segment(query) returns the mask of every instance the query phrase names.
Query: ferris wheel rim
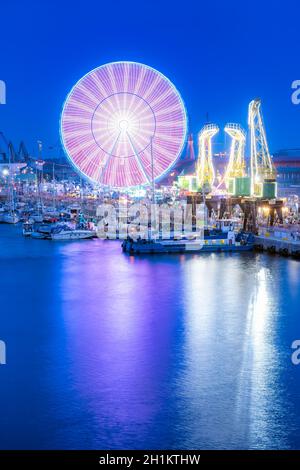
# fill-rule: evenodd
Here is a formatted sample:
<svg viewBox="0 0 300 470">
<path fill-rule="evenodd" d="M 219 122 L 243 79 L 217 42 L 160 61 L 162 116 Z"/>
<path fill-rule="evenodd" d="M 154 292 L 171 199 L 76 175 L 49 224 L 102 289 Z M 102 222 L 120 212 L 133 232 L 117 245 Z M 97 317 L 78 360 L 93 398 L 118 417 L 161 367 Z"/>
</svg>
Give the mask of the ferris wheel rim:
<svg viewBox="0 0 300 470">
<path fill-rule="evenodd" d="M 68 150 L 63 128 L 63 120 L 66 108 L 70 98 L 79 85 L 89 76 L 96 72 L 109 66 L 122 65 L 134 65 L 142 69 L 148 70 L 161 79 L 163 83 L 167 84 L 169 88 L 172 92 L 179 104 L 178 109 L 182 115 L 182 124 L 180 128 L 182 132 L 180 139 L 180 143 L 175 156 L 161 173 L 154 177 L 155 182 L 158 182 L 165 177 L 176 164 L 180 157 L 186 143 L 188 132 L 188 117 L 185 104 L 180 93 L 170 79 L 161 72 L 153 67 L 140 62 L 124 60 L 125 61 L 118 61 L 108 62 L 94 68 L 81 77 L 73 86 L 65 98 L 60 116 L 60 123 L 59 128 L 61 140 L 64 152 L 75 170 L 85 179 L 95 185 L 123 190 L 133 188 L 150 185 L 149 177 L 145 176 L 147 181 L 125 185 L 113 185 L 108 182 L 101 181 L 97 181 L 83 170 L 73 159 Z M 124 93 L 134 96 L 142 100 L 150 108 L 153 115 L 156 130 L 156 115 L 150 103 L 139 94 L 123 90 L 111 94 L 103 98 L 104 101 L 112 96 Z M 138 153 L 141 153 L 150 147 L 151 141 Z M 96 145 L 103 151 L 105 151 L 94 138 Z M 99 102 L 93 112 L 93 117 L 100 104 Z M 91 120 L 91 131 L 93 136 L 92 124 Z M 116 155 L 114 158 L 118 158 Z"/>
</svg>

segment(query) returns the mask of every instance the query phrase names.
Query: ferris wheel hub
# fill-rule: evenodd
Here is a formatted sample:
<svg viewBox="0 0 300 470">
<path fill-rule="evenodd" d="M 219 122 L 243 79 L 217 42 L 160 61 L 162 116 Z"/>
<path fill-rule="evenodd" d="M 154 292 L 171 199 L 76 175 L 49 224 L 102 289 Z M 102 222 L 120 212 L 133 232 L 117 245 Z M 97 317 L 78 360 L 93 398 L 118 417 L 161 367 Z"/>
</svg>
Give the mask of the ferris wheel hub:
<svg viewBox="0 0 300 470">
<path fill-rule="evenodd" d="M 125 119 L 122 119 L 119 123 L 119 127 L 121 131 L 127 131 L 129 127 L 129 121 Z"/>
</svg>

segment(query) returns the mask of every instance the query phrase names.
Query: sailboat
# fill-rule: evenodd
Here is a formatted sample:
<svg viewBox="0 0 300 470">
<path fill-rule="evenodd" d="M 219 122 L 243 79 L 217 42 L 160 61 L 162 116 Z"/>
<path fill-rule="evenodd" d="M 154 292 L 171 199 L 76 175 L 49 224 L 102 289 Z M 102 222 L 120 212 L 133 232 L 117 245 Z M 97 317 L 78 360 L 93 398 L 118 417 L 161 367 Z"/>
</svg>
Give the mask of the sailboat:
<svg viewBox="0 0 300 470">
<path fill-rule="evenodd" d="M 9 201 L 8 210 L 5 212 L 1 214 L 1 220 L 0 220 L 2 223 L 13 224 L 17 224 L 20 220 L 20 218 L 16 210 L 16 208 L 14 196 L 14 192 L 11 180 L 10 179 L 9 192 Z"/>
<path fill-rule="evenodd" d="M 17 224 L 20 220 L 20 218 L 16 210 L 15 197 L 14 193 L 13 180 L 12 174 L 11 155 L 11 150 L 10 148 L 8 153 L 9 157 L 9 168 L 8 191 L 9 195 L 8 210 L 5 212 L 1 214 L 1 218 L 0 222 L 10 224 Z"/>
<path fill-rule="evenodd" d="M 20 218 L 17 213 L 12 210 L 2 215 L 1 220 L 2 223 L 13 224 L 17 224 L 20 220 Z"/>
</svg>

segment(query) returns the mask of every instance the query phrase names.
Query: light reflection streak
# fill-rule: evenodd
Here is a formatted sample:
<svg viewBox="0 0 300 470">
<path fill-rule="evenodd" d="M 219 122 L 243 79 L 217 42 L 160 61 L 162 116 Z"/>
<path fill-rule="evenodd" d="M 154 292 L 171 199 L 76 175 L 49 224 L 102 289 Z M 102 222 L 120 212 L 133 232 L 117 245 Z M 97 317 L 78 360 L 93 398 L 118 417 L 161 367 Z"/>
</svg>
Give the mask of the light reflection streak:
<svg viewBox="0 0 300 470">
<path fill-rule="evenodd" d="M 233 441 L 236 448 L 243 448 L 243 442 L 249 442 L 250 447 L 258 449 L 262 442 L 271 447 L 284 442 L 284 431 L 277 428 L 272 415 L 280 409 L 281 391 L 277 370 L 279 359 L 277 352 L 274 348 L 276 329 L 276 306 L 273 295 L 273 278 L 270 270 L 262 266 L 256 272 L 256 264 L 245 261 L 245 270 L 241 269 L 241 262 L 227 256 L 222 257 L 204 256 L 186 264 L 186 303 L 187 307 L 185 339 L 185 349 L 186 365 L 184 379 L 184 392 L 187 397 L 188 416 L 194 416 L 194 420 L 187 424 L 190 435 L 188 443 L 208 441 L 219 449 L 222 442 L 224 447 L 230 448 Z M 211 403 L 209 408 L 204 404 Z"/>
</svg>

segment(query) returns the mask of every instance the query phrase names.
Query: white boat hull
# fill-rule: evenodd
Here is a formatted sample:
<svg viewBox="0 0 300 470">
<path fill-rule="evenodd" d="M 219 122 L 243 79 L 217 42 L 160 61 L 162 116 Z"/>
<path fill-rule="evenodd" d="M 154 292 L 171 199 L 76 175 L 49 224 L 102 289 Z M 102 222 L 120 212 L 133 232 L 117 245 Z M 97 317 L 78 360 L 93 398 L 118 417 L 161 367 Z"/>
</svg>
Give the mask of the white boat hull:
<svg viewBox="0 0 300 470">
<path fill-rule="evenodd" d="M 13 214 L 14 215 L 9 214 L 5 214 L 1 217 L 1 221 L 2 223 L 13 224 L 17 224 L 20 220 L 20 219 L 17 215 Z"/>
<path fill-rule="evenodd" d="M 51 239 L 55 241 L 68 241 L 84 239 L 89 239 L 94 237 L 94 232 L 86 230 L 72 230 L 70 231 L 63 232 L 57 233 L 52 233 L 50 236 Z"/>
</svg>

